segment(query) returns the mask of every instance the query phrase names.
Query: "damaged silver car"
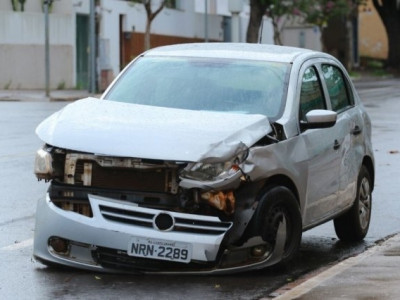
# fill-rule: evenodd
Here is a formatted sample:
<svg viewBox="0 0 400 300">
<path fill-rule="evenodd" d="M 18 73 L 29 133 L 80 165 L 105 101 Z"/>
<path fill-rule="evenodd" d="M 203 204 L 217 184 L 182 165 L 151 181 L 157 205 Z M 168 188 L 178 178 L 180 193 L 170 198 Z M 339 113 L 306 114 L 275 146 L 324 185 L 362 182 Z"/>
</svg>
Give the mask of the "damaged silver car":
<svg viewBox="0 0 400 300">
<path fill-rule="evenodd" d="M 155 273 L 230 273 L 259 269 L 292 259 L 298 249 L 303 231 L 332 220 L 338 237 L 344 241 L 361 241 L 367 233 L 371 214 L 371 195 L 374 184 L 374 161 L 371 142 L 371 123 L 346 71 L 336 59 L 326 54 L 309 50 L 268 45 L 207 43 L 168 46 L 153 49 L 137 57 L 116 79 L 99 99 L 89 98 L 77 101 L 50 116 L 37 127 L 36 132 L 45 145 L 37 152 L 34 172 L 39 180 L 50 181 L 48 193 L 38 202 L 34 243 L 34 257 L 41 262 L 106 272 Z"/>
</svg>

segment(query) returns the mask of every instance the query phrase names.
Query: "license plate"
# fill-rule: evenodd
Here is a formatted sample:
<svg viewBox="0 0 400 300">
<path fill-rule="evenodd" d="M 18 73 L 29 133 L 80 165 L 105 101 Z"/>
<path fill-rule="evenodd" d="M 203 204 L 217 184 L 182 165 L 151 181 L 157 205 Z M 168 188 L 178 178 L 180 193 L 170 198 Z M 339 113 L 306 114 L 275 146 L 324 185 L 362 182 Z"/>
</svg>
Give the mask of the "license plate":
<svg viewBox="0 0 400 300">
<path fill-rule="evenodd" d="M 190 262 L 192 254 L 192 245 L 188 243 L 177 242 L 173 241 L 163 240 L 149 238 L 145 238 L 135 237 L 130 242 L 128 246 L 128 255 L 138 257 L 150 258 L 154 259 L 171 261 L 182 262 L 186 263 Z"/>
</svg>

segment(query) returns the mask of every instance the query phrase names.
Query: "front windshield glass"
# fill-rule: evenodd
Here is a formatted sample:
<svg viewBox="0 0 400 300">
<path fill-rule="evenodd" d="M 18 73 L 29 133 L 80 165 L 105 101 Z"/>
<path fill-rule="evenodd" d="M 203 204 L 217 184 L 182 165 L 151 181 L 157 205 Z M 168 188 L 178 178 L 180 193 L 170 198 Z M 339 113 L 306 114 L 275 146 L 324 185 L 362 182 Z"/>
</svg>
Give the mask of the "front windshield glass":
<svg viewBox="0 0 400 300">
<path fill-rule="evenodd" d="M 282 113 L 286 95 L 287 81 L 290 65 L 285 63 L 262 61 L 183 57 L 141 57 L 128 68 L 103 99 L 109 100 L 155 106 L 196 110 L 203 110 L 242 113 L 249 114 L 264 114 L 272 121 L 277 119 Z"/>
</svg>

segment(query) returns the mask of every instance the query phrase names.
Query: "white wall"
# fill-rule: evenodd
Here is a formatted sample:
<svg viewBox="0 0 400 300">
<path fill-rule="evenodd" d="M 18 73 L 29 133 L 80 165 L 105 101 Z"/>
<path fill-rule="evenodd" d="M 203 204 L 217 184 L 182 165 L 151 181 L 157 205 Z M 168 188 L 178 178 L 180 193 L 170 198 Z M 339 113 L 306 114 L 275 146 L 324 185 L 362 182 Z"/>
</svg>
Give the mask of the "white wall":
<svg viewBox="0 0 400 300">
<path fill-rule="evenodd" d="M 11 88 L 40 89 L 45 87 L 45 60 L 44 37 L 45 33 L 44 24 L 44 13 L 3 11 L 0 14 L 0 89 L 7 88 Z M 74 87 L 74 61 L 75 27 L 73 15 L 59 14 L 55 14 L 51 13 L 49 17 L 50 64 L 50 85 L 53 89 L 59 86 Z"/>
<path fill-rule="evenodd" d="M 282 40 L 283 44 L 289 46 L 305 48 L 318 51 L 321 51 L 322 49 L 320 41 L 321 34 L 319 28 L 316 26 L 305 26 L 301 27 L 299 26 L 297 27 L 287 27 L 283 30 L 282 35 Z"/>
<path fill-rule="evenodd" d="M 10 12 L 0 11 L 0 44 L 44 44 L 45 40 L 44 29 L 44 14 L 40 13 L 22 12 Z M 71 15 L 67 15 L 49 14 L 49 40 L 52 45 L 73 45 L 75 41 L 75 35 L 71 27 L 73 24 Z"/>
<path fill-rule="evenodd" d="M 207 7 L 209 15 L 216 15 L 228 17 L 233 16 L 229 10 L 229 0 L 207 0 Z M 248 25 L 250 16 L 250 7 L 247 0 L 242 0 L 243 6 L 242 12 L 239 15 L 239 42 L 246 42 L 246 38 L 247 30 Z M 273 44 L 273 28 L 270 19 L 264 17 L 263 21 L 262 44 Z M 203 15 L 205 12 L 205 0 L 194 0 L 195 8 L 196 12 Z"/>
</svg>

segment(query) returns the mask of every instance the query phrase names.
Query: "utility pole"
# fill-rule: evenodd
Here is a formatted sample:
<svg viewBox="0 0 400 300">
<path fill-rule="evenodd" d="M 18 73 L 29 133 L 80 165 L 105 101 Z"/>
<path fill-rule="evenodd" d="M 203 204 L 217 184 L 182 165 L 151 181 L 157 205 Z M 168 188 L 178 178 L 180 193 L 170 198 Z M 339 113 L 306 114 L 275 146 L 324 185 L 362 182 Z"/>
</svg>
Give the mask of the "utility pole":
<svg viewBox="0 0 400 300">
<path fill-rule="evenodd" d="M 204 19 L 205 25 L 205 42 L 208 42 L 209 41 L 208 36 L 208 0 L 205 0 L 205 21 Z"/>
<path fill-rule="evenodd" d="M 231 41 L 236 43 L 241 41 L 240 40 L 240 17 L 239 15 L 243 8 L 243 0 L 229 0 L 229 11 L 231 12 L 232 16 L 232 23 L 231 21 L 232 26 L 231 37 Z"/>
<path fill-rule="evenodd" d="M 96 35 L 95 28 L 95 0 L 90 0 L 90 5 L 89 26 L 89 80 L 90 78 L 89 87 L 89 93 L 93 93 L 92 94 L 96 92 L 96 40 L 95 33 Z"/>
<path fill-rule="evenodd" d="M 44 0 L 44 4 L 45 24 L 45 83 L 46 97 L 50 97 L 50 61 L 49 40 L 49 6 L 52 4 L 53 0 Z"/>
</svg>

